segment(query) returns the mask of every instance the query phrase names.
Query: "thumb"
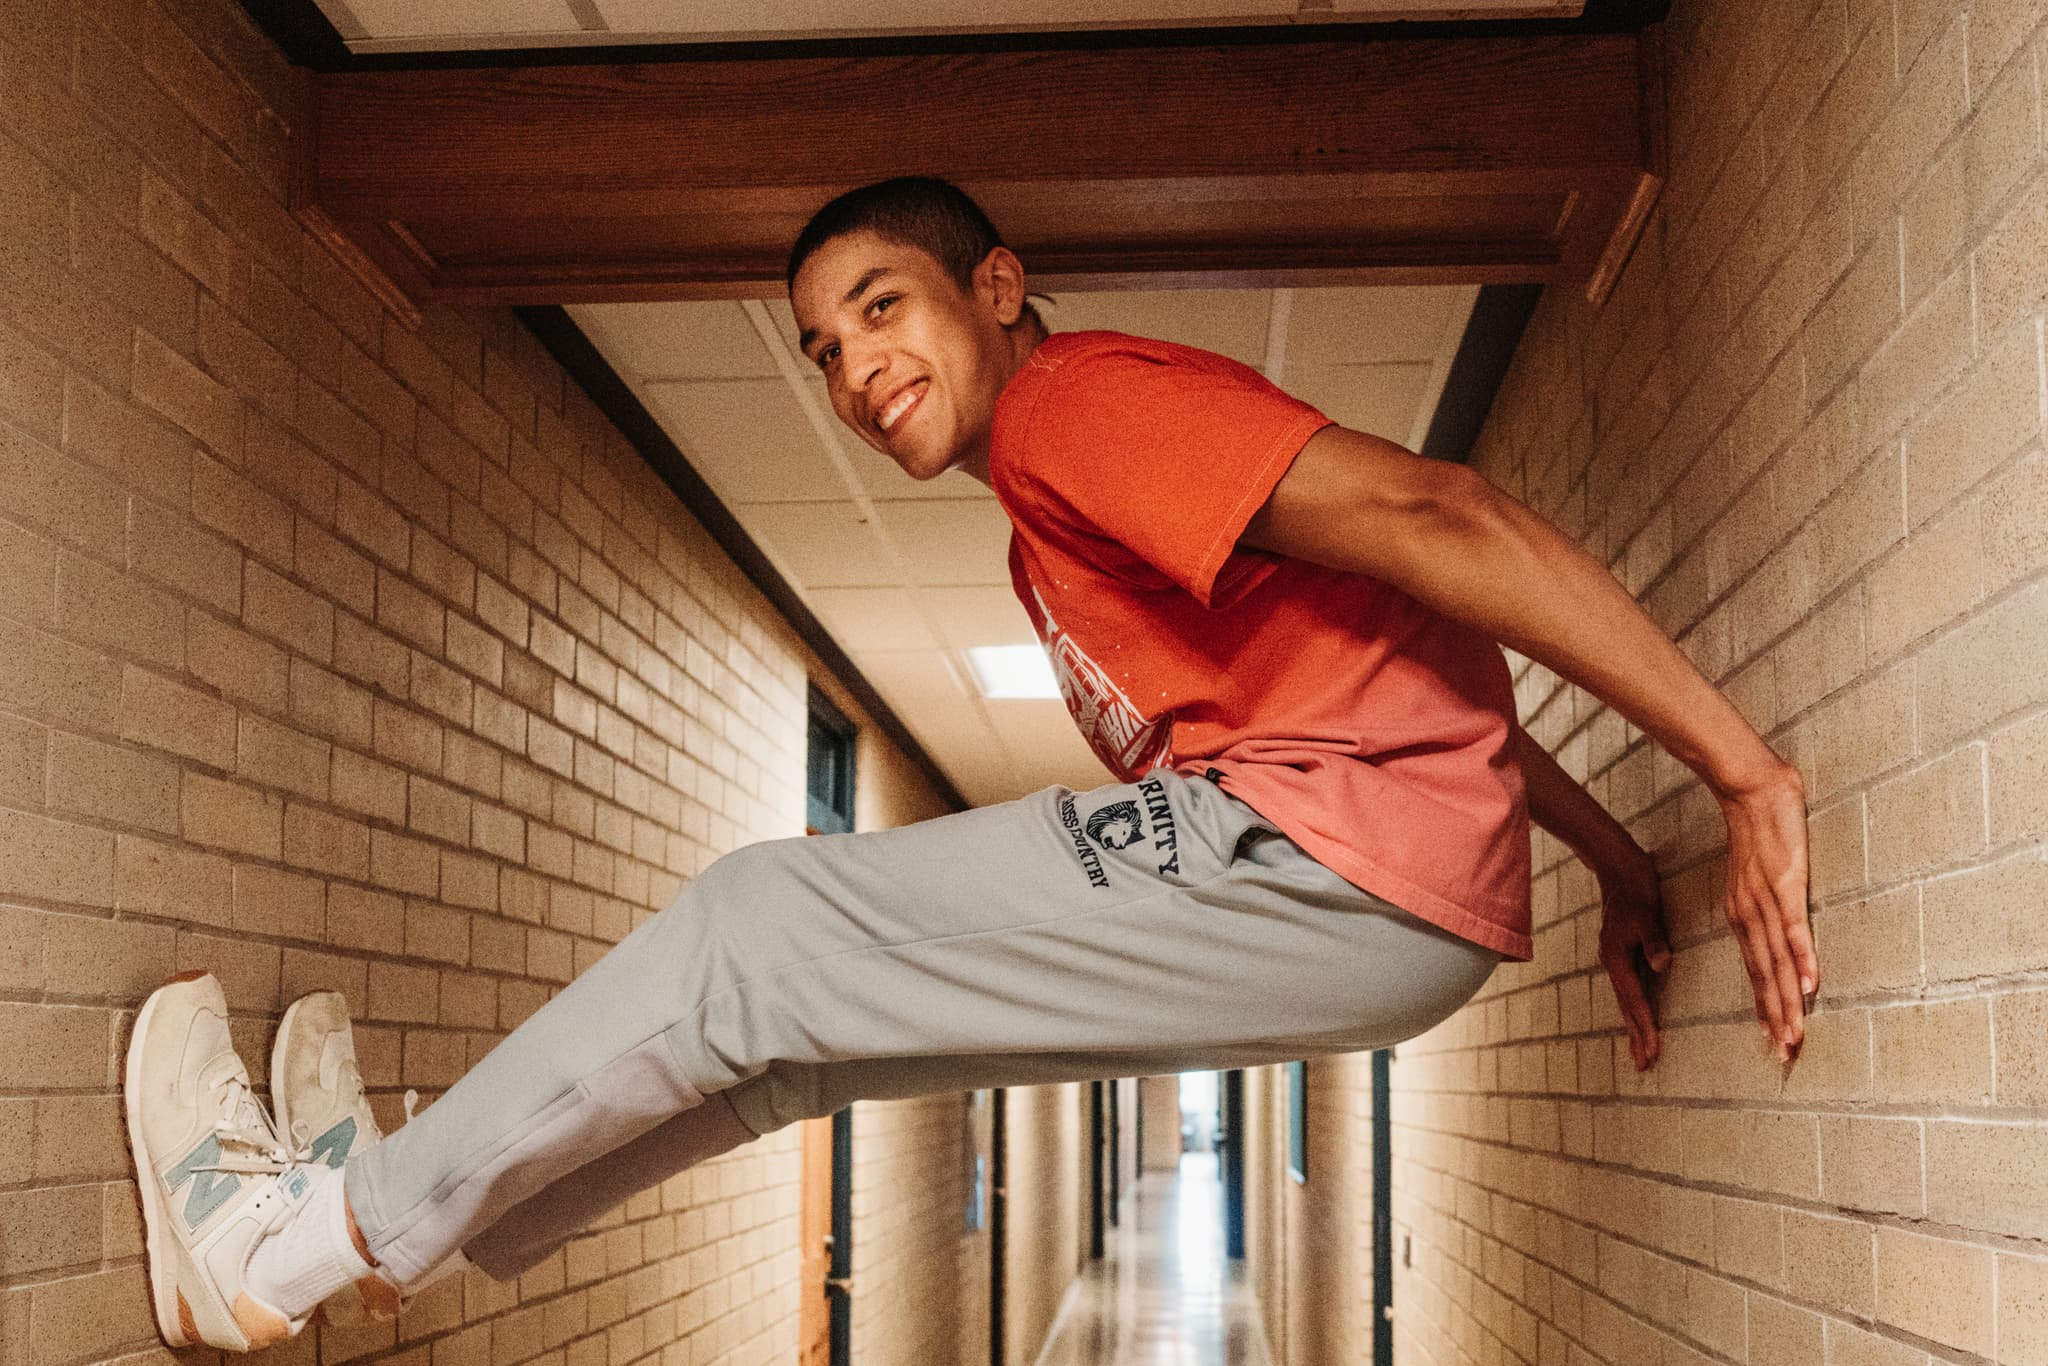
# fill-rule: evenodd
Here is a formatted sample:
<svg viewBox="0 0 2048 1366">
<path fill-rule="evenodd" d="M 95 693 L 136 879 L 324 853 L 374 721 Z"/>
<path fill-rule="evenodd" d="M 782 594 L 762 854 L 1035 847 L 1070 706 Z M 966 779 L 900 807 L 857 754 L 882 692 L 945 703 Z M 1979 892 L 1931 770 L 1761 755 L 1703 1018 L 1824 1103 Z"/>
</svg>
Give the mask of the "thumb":
<svg viewBox="0 0 2048 1366">
<path fill-rule="evenodd" d="M 1665 934 L 1659 929 L 1645 936 L 1644 949 L 1647 960 L 1652 970 L 1659 974 L 1664 973 L 1670 965 L 1672 954 Z"/>
</svg>

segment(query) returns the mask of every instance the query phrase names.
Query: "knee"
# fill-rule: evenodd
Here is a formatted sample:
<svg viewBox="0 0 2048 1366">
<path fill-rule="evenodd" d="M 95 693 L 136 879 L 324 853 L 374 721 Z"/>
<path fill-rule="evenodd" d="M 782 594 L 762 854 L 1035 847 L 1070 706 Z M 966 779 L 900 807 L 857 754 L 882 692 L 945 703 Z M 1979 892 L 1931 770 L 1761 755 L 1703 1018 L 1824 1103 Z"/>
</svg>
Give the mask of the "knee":
<svg viewBox="0 0 2048 1366">
<path fill-rule="evenodd" d="M 750 843 L 720 856 L 683 886 L 671 906 L 689 903 L 703 903 L 705 907 L 751 903 L 790 885 L 793 868 L 803 851 L 803 836 Z"/>
<path fill-rule="evenodd" d="M 815 1116 L 817 1102 L 816 1085 L 806 1085 L 800 1073 L 809 1070 L 772 1062 L 766 1069 L 718 1094 L 728 1102 L 743 1127 L 757 1138 Z"/>
</svg>

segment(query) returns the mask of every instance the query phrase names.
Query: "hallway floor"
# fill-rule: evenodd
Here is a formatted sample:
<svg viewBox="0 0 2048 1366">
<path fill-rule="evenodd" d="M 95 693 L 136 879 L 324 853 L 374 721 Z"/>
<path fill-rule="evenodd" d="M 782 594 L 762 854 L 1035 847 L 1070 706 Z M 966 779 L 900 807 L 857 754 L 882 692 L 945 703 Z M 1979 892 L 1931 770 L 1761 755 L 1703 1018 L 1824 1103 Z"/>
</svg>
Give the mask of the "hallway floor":
<svg viewBox="0 0 2048 1366">
<path fill-rule="evenodd" d="M 1177 1174 L 1150 1172 L 1125 1194 L 1121 1225 L 1107 1230 L 1104 1258 L 1083 1271 L 1076 1297 L 1036 1366 L 1271 1366 L 1254 1299 L 1243 1280 L 1241 1264 L 1233 1264 L 1224 1256 L 1222 1191 L 1215 1152 L 1184 1153 Z"/>
</svg>

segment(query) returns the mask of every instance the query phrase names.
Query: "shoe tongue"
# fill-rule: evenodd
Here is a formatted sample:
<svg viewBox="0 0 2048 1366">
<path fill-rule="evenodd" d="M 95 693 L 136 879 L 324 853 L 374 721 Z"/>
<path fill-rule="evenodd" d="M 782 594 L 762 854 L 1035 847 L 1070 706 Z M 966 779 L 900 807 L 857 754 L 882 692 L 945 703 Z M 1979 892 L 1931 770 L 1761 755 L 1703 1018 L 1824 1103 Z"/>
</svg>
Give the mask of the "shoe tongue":
<svg viewBox="0 0 2048 1366">
<path fill-rule="evenodd" d="M 248 1075 L 238 1056 L 228 1053 L 214 1058 L 201 1068 L 198 1078 L 201 1087 L 211 1090 L 233 1083 L 239 1089 L 233 1103 L 233 1109 L 222 1117 L 230 1124 L 239 1127 L 252 1139 L 262 1135 L 270 1135 L 268 1142 L 275 1147 L 275 1127 L 253 1092 Z"/>
<path fill-rule="evenodd" d="M 230 1051 L 221 1053 L 212 1058 L 200 1068 L 197 1079 L 201 1086 L 209 1088 L 216 1087 L 229 1080 L 239 1081 L 246 1089 L 250 1085 L 246 1070 L 237 1055 Z"/>
<path fill-rule="evenodd" d="M 323 1041 L 318 1063 L 318 1082 L 323 1090 L 334 1091 L 340 1088 L 342 1081 L 342 1065 L 352 1051 L 347 1039 L 337 1031 L 328 1035 Z"/>
</svg>

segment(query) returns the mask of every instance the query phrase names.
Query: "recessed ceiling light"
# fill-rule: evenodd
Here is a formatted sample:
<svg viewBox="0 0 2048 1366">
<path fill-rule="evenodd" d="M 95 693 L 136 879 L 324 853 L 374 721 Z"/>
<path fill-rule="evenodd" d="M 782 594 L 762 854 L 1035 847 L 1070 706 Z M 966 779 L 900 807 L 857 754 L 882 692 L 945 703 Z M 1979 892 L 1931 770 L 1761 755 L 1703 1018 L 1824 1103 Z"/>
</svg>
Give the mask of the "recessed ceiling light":
<svg viewBox="0 0 2048 1366">
<path fill-rule="evenodd" d="M 992 699 L 1057 699 L 1060 694 L 1048 656 L 1039 644 L 973 647 L 966 651 L 972 672 L 983 696 Z"/>
</svg>

